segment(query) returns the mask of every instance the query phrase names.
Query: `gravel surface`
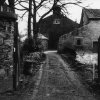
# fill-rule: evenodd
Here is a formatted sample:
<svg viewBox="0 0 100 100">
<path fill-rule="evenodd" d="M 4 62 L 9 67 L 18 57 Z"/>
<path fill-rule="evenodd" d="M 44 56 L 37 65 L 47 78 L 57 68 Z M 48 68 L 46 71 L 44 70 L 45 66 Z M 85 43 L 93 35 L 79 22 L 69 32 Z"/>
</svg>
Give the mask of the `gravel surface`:
<svg viewBox="0 0 100 100">
<path fill-rule="evenodd" d="M 35 98 L 33 99 L 36 100 L 96 100 L 93 95 L 93 94 L 90 93 L 86 88 L 80 81 L 79 78 L 75 72 L 71 70 L 70 66 L 64 62 L 60 56 L 54 53 L 49 53 L 47 54 L 46 65 L 43 70 L 43 74 L 41 80 L 41 82 L 38 89 L 38 92 Z"/>
</svg>

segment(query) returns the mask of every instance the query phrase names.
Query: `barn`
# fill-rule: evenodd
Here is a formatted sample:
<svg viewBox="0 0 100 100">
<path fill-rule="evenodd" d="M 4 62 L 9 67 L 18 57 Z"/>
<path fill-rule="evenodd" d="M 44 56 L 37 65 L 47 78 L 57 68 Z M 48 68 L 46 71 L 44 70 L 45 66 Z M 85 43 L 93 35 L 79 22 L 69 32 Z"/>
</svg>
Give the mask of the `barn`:
<svg viewBox="0 0 100 100">
<path fill-rule="evenodd" d="M 76 28 L 78 28 L 78 24 L 62 14 L 61 12 L 61 8 L 60 7 L 56 5 L 53 10 L 53 14 L 43 19 L 42 20 L 39 25 L 40 31 L 40 33 L 47 37 L 48 39 L 48 48 L 49 50 L 53 50 L 57 49 L 59 38 L 61 35 L 68 33 L 72 31 Z"/>
</svg>

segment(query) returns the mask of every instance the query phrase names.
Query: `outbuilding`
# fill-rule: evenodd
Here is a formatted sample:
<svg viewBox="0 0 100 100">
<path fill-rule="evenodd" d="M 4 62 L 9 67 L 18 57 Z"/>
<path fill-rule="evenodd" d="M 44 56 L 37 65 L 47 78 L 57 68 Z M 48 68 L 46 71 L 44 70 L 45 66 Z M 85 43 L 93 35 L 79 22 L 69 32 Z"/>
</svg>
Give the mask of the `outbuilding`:
<svg viewBox="0 0 100 100">
<path fill-rule="evenodd" d="M 53 8 L 53 14 L 41 20 L 40 24 L 39 22 L 40 33 L 47 37 L 48 39 L 48 48 L 49 50 L 53 49 L 57 49 L 59 38 L 61 35 L 68 33 L 72 31 L 76 28 L 78 28 L 78 24 L 67 17 L 61 12 L 61 8 L 57 5 Z"/>
</svg>

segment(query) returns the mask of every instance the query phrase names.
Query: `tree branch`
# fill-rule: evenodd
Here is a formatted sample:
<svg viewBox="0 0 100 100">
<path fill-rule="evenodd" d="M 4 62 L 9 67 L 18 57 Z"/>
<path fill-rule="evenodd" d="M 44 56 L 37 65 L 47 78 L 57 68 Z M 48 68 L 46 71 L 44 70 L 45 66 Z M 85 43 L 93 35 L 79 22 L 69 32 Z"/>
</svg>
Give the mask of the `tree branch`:
<svg viewBox="0 0 100 100">
<path fill-rule="evenodd" d="M 41 17 L 38 22 L 39 24 L 41 20 L 52 11 L 56 3 L 55 0 L 54 1 L 54 2 L 52 6 L 49 11 L 48 11 L 43 15 Z"/>
</svg>

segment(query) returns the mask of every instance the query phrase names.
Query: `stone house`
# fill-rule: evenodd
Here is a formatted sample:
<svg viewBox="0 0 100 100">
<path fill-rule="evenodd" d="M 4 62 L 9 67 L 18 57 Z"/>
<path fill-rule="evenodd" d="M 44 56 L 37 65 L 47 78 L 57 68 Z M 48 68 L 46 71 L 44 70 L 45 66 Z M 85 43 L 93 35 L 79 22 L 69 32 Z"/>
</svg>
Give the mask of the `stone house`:
<svg viewBox="0 0 100 100">
<path fill-rule="evenodd" d="M 80 24 L 80 28 L 77 29 L 70 33 L 71 34 L 70 38 L 69 35 L 65 34 L 67 35 L 61 37 L 60 40 L 60 45 L 61 43 L 62 38 L 61 40 L 61 38 L 65 37 L 66 38 L 62 41 L 66 42 L 70 41 L 70 43 L 74 49 L 78 49 L 81 48 L 79 49 L 92 50 L 93 52 L 97 52 L 97 50 L 98 44 L 97 46 L 98 39 L 100 35 L 100 9 L 84 9 L 83 8 L 82 13 Z"/>
<path fill-rule="evenodd" d="M 17 19 L 17 15 L 15 14 L 13 9 L 9 7 L 9 4 L 8 6 L 5 2 L 4 4 L 0 4 L 0 68 L 4 68 L 5 70 L 10 68 L 10 66 L 13 66 L 13 56 L 14 42 L 15 27 L 15 23 Z"/>
<path fill-rule="evenodd" d="M 59 41 L 59 37 L 64 34 L 68 33 L 72 31 L 79 26 L 78 25 L 78 24 L 62 14 L 61 12 L 61 8 L 59 6 L 55 6 L 53 10 L 53 14 L 52 15 L 47 17 L 43 19 L 42 20 L 39 25 L 40 31 L 40 33 L 47 37 L 48 39 L 48 49 L 57 49 L 58 41 Z"/>
</svg>

